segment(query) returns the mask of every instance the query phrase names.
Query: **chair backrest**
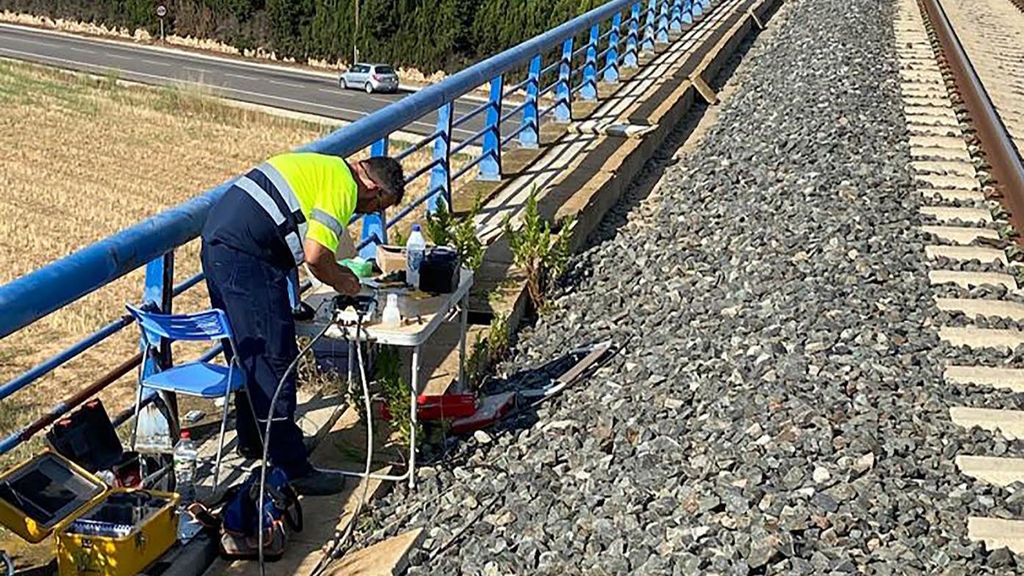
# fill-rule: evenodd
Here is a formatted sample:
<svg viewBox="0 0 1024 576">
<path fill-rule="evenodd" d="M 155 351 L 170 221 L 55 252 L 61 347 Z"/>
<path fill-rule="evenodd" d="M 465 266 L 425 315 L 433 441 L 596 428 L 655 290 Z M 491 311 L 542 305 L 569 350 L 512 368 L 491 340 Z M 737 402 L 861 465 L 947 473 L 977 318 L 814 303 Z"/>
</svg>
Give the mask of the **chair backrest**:
<svg viewBox="0 0 1024 576">
<path fill-rule="evenodd" d="M 142 328 L 143 336 L 150 345 L 155 345 L 160 338 L 167 338 L 171 340 L 200 341 L 227 339 L 231 339 L 233 335 L 226 314 L 221 310 L 215 309 L 189 314 L 163 314 L 144 311 L 130 305 L 125 306 L 130 313 L 138 322 Z"/>
</svg>

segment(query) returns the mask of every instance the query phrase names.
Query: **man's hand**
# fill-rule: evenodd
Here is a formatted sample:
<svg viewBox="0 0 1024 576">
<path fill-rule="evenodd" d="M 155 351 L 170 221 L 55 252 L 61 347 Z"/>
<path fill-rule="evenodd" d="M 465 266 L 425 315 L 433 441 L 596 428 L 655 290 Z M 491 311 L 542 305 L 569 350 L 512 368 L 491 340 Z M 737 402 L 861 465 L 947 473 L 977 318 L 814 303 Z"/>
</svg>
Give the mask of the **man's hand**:
<svg viewBox="0 0 1024 576">
<path fill-rule="evenodd" d="M 360 284 L 358 279 L 352 271 L 336 262 L 334 253 L 314 240 L 307 239 L 304 245 L 305 258 L 312 274 L 320 280 L 334 288 L 338 293 L 351 296 L 357 295 L 360 291 Z"/>
</svg>

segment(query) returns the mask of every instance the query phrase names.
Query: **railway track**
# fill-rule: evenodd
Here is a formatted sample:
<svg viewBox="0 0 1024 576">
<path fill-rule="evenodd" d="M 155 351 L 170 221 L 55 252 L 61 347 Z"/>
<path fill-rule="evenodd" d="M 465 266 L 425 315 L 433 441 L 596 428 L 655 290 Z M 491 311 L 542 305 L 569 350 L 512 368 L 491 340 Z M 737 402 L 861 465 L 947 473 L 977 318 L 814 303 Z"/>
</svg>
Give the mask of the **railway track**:
<svg viewBox="0 0 1024 576">
<path fill-rule="evenodd" d="M 925 256 L 931 262 L 930 281 L 934 285 L 939 337 L 948 347 L 944 380 L 949 387 L 979 386 L 1024 393 L 1024 365 L 1021 361 L 1024 342 L 1024 273 L 1019 238 L 1024 231 L 1024 170 L 1019 159 L 1024 137 L 1024 2 L 1007 0 L 899 0 L 895 27 L 901 71 L 901 88 L 910 137 L 913 173 L 925 205 L 922 209 L 926 237 Z M 951 422 L 966 429 L 979 428 L 995 433 L 1006 446 L 989 454 L 958 453 L 954 455 L 960 473 L 990 485 L 1015 491 L 1024 480 L 1024 458 L 1011 456 L 1012 440 L 1024 439 L 1024 411 L 1010 409 L 994 399 L 991 406 L 953 406 L 948 410 Z M 998 509 L 966 519 L 968 536 L 992 550 L 1005 547 L 1024 555 L 1024 520 Z"/>
</svg>

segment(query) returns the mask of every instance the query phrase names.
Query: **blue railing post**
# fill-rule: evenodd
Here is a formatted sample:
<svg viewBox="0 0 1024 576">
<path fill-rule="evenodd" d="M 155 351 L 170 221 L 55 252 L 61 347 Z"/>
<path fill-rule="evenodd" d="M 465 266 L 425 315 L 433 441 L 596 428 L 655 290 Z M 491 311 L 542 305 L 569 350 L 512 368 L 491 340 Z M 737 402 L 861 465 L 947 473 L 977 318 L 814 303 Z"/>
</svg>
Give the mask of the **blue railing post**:
<svg viewBox="0 0 1024 576">
<path fill-rule="evenodd" d="M 441 193 L 432 195 L 427 201 L 428 211 L 432 213 L 435 212 L 439 201 L 443 199 L 449 210 L 453 209 L 451 194 L 451 180 L 450 155 L 453 111 L 454 105 L 449 101 L 437 110 L 437 131 L 442 134 L 434 140 L 433 151 L 433 161 L 438 163 L 432 168 L 428 193 L 440 189 Z"/>
<path fill-rule="evenodd" d="M 558 123 L 567 123 L 571 122 L 571 68 L 574 39 L 570 37 L 563 42 L 563 49 L 559 69 L 559 75 L 558 84 L 555 91 L 556 95 L 556 106 L 554 112 L 555 117 L 554 121 Z"/>
<path fill-rule="evenodd" d="M 700 2 L 702 11 L 703 13 L 707 13 L 710 8 L 711 8 L 712 4 L 711 0 L 697 0 Z"/>
<path fill-rule="evenodd" d="M 691 0 L 691 12 L 694 22 L 699 22 L 703 17 L 703 5 L 701 0 Z"/>
<path fill-rule="evenodd" d="M 669 4 L 670 0 L 661 0 L 661 3 L 656 36 L 657 41 L 661 43 L 667 43 L 669 40 Z"/>
<path fill-rule="evenodd" d="M 683 7 L 681 17 L 682 28 L 684 31 L 692 28 L 694 20 L 693 17 L 693 0 L 683 0 Z"/>
<path fill-rule="evenodd" d="M 657 0 L 649 0 L 646 12 L 646 20 L 641 48 L 641 52 L 653 52 L 655 48 L 654 40 L 655 36 L 656 14 Z"/>
<path fill-rule="evenodd" d="M 384 214 L 380 213 L 373 214 L 365 214 L 362 219 L 363 223 L 360 241 L 372 240 L 359 251 L 359 256 L 365 260 L 376 259 L 376 248 L 378 244 L 384 244 L 388 242 Z M 378 157 L 387 156 L 389 151 L 389 137 L 386 135 L 371 144 L 371 157 Z"/>
<path fill-rule="evenodd" d="M 670 31 L 677 33 L 682 31 L 682 25 L 681 16 L 683 0 L 672 0 L 671 16 L 670 23 Z"/>
<path fill-rule="evenodd" d="M 606 83 L 614 83 L 619 81 L 619 55 L 620 31 L 622 19 L 621 13 L 616 13 L 613 18 L 611 31 L 609 37 L 609 44 L 606 58 L 605 69 L 603 78 Z"/>
<path fill-rule="evenodd" d="M 638 52 L 639 26 L 641 6 L 640 2 L 635 2 L 631 8 L 631 15 L 629 21 L 629 28 L 627 38 L 626 52 L 624 58 L 624 67 L 629 68 L 634 68 L 638 67 Z"/>
<path fill-rule="evenodd" d="M 500 181 L 502 176 L 501 161 L 501 142 L 500 131 L 503 96 L 503 74 L 491 79 L 488 106 L 486 117 L 486 132 L 483 137 L 482 159 L 477 179 L 484 181 Z"/>
<path fill-rule="evenodd" d="M 146 264 L 143 295 L 143 303 L 152 302 L 156 307 L 156 311 L 163 313 L 172 313 L 174 266 L 174 252 L 172 251 Z M 159 350 L 151 352 L 142 368 L 142 377 L 147 377 L 171 366 L 172 361 L 170 343 L 162 340 Z M 140 338 L 140 346 L 145 345 Z"/>
<path fill-rule="evenodd" d="M 157 306 L 157 311 L 167 314 L 172 313 L 174 280 L 174 254 L 173 250 L 149 262 L 146 266 L 143 297 L 143 303 L 151 302 Z M 148 353 L 142 349 L 146 362 L 141 368 L 140 380 L 172 366 L 171 342 L 162 338 L 159 349 Z M 178 413 L 175 393 L 160 391 L 159 395 L 168 410 L 170 432 L 175 436 L 178 431 Z M 157 414 L 150 413 L 138 416 L 144 418 L 157 417 Z M 144 341 L 140 336 L 140 348 L 146 346 Z"/>
<path fill-rule="evenodd" d="M 538 105 L 540 74 L 542 63 L 542 55 L 535 55 L 530 62 L 526 87 L 526 100 L 523 111 L 522 124 L 523 129 L 519 136 L 519 145 L 524 148 L 535 149 L 539 147 L 539 114 Z"/>
<path fill-rule="evenodd" d="M 597 100 L 597 48 L 600 35 L 600 24 L 594 24 L 591 28 L 589 40 L 586 53 L 586 58 L 583 73 L 583 84 L 580 91 L 580 96 L 583 101 L 592 101 Z"/>
</svg>

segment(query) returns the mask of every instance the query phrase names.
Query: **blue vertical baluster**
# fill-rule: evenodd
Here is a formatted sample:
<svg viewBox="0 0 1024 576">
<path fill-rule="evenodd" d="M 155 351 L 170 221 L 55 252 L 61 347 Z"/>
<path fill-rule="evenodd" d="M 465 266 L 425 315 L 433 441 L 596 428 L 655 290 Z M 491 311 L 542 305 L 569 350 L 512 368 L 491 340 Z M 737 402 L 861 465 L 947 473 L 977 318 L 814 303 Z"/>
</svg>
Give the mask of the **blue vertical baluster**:
<svg viewBox="0 0 1024 576">
<path fill-rule="evenodd" d="M 693 25 L 693 0 L 683 0 L 683 6 L 681 16 L 682 29 L 685 31 L 691 29 Z"/>
<path fill-rule="evenodd" d="M 491 80 L 488 106 L 486 116 L 486 127 L 487 131 L 484 135 L 483 142 L 482 158 L 477 179 L 484 181 L 500 181 L 502 176 L 501 163 L 501 144 L 500 132 L 503 90 L 503 76 L 499 75 Z"/>
<path fill-rule="evenodd" d="M 597 99 L 597 48 L 600 35 L 600 24 L 594 24 L 591 28 L 589 40 L 587 47 L 585 64 L 583 72 L 583 84 L 580 91 L 580 96 L 583 101 L 593 101 Z"/>
<path fill-rule="evenodd" d="M 363 223 L 361 235 L 361 241 L 372 240 L 359 251 L 359 256 L 366 260 L 375 259 L 377 244 L 387 243 L 386 219 L 383 213 L 365 214 L 362 219 Z M 371 157 L 387 156 L 389 149 L 389 139 L 387 135 L 371 144 Z"/>
<path fill-rule="evenodd" d="M 658 21 L 656 38 L 658 42 L 665 44 L 669 41 L 669 4 L 670 0 L 661 0 L 660 7 L 660 11 Z"/>
<path fill-rule="evenodd" d="M 558 84 L 556 88 L 556 107 L 554 111 L 555 116 L 554 121 L 557 123 L 567 123 L 571 122 L 571 70 L 573 47 L 574 42 L 572 36 L 563 42 L 563 50 L 559 68 L 559 75 Z"/>
<path fill-rule="evenodd" d="M 619 36 L 622 21 L 622 17 L 621 13 L 616 13 L 613 18 L 609 38 L 609 44 L 607 53 L 603 78 L 604 82 L 609 83 L 614 83 L 619 81 L 619 46 L 620 40 Z"/>
<path fill-rule="evenodd" d="M 711 0 L 698 0 L 701 4 L 702 10 L 705 14 L 706 13 L 708 12 L 712 5 L 712 4 Z"/>
<path fill-rule="evenodd" d="M 703 4 L 701 0 L 690 0 L 691 4 L 691 12 L 694 22 L 699 22 L 703 17 Z"/>
<path fill-rule="evenodd" d="M 683 0 L 672 0 L 671 16 L 670 23 L 670 31 L 673 32 L 678 33 L 682 31 L 682 25 L 681 16 Z"/>
<path fill-rule="evenodd" d="M 523 111 L 522 124 L 523 128 L 519 136 L 519 143 L 522 148 L 536 149 L 539 145 L 539 113 L 538 109 L 539 79 L 542 62 L 542 55 L 536 55 L 530 62 L 526 87 L 526 99 Z"/>
<path fill-rule="evenodd" d="M 632 5 L 627 38 L 626 52 L 624 58 L 624 67 L 629 68 L 636 68 L 638 65 L 638 50 L 639 28 L 641 5 L 639 1 Z"/>
<path fill-rule="evenodd" d="M 427 202 L 428 209 L 431 213 L 435 212 L 439 202 L 442 198 L 447 205 L 452 210 L 450 156 L 453 107 L 453 103 L 449 102 L 438 109 L 437 118 L 437 131 L 442 134 L 434 139 L 433 152 L 433 161 L 437 163 L 431 170 L 430 185 L 429 191 L 441 190 L 440 194 L 434 193 Z"/>
<path fill-rule="evenodd" d="M 641 52 L 653 52 L 655 47 L 654 41 L 656 22 L 656 12 L 657 0 L 649 0 L 646 12 L 646 19 L 641 47 Z"/>
</svg>

